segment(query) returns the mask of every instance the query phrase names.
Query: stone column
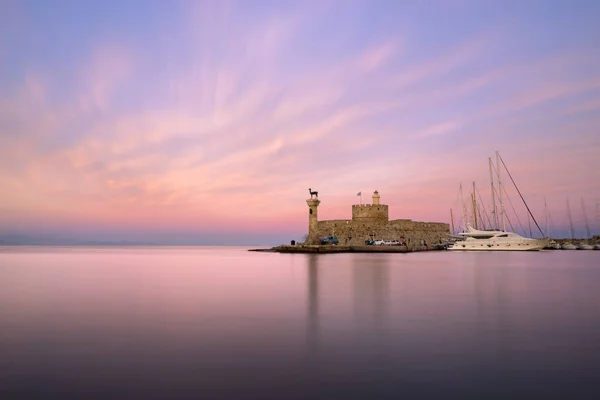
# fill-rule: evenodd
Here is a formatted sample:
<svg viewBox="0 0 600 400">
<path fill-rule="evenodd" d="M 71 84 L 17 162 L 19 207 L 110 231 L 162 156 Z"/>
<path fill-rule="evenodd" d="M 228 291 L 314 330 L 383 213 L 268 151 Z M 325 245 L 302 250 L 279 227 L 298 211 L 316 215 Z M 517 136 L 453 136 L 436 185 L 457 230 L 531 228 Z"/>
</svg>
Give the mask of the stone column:
<svg viewBox="0 0 600 400">
<path fill-rule="evenodd" d="M 309 225 L 308 236 L 305 243 L 308 244 L 321 244 L 318 235 L 318 205 L 320 204 L 320 200 L 317 198 L 306 199 L 307 204 L 309 208 Z"/>
</svg>

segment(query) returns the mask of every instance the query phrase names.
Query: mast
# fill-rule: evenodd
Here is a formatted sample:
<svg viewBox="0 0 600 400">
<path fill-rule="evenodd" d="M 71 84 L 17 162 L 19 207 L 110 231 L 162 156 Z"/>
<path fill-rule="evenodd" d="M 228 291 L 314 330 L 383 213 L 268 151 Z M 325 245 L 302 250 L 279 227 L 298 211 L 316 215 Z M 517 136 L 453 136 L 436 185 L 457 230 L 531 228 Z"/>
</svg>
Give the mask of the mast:
<svg viewBox="0 0 600 400">
<path fill-rule="evenodd" d="M 452 209 L 450 209 L 451 223 L 451 234 L 453 235 L 455 234 L 454 221 L 453 217 L 453 213 Z"/>
<path fill-rule="evenodd" d="M 596 201 L 596 229 L 600 230 L 600 201 Z M 600 231 L 596 231 L 599 233 L 600 233 Z"/>
<path fill-rule="evenodd" d="M 462 182 L 460 185 L 460 195 L 462 207 L 462 216 L 463 232 L 465 232 L 467 227 L 468 222 L 467 217 L 467 213 L 466 206 L 464 202 L 462 187 Z"/>
<path fill-rule="evenodd" d="M 505 216 L 505 212 L 502 197 L 502 185 L 500 171 L 500 158 L 499 153 L 500 152 L 496 151 L 497 172 L 498 188 L 498 194 L 500 206 L 501 219 L 502 225 L 502 230 L 506 232 Z"/>
<path fill-rule="evenodd" d="M 473 182 L 472 204 L 473 212 L 473 220 L 475 229 L 479 229 L 478 227 L 477 212 L 476 199 L 475 195 L 476 191 L 475 186 L 475 182 Z"/>
<path fill-rule="evenodd" d="M 600 201 L 596 201 L 596 232 L 600 234 Z"/>
<path fill-rule="evenodd" d="M 582 196 L 581 201 L 581 205 L 584 217 L 586 230 L 586 240 L 589 240 L 590 238 L 590 229 L 588 220 L 584 203 L 584 200 Z"/>
<path fill-rule="evenodd" d="M 495 197 L 494 184 L 493 173 L 493 169 L 491 157 L 488 157 L 489 165 L 490 178 L 492 202 L 492 209 L 493 219 L 492 223 L 494 224 L 493 229 L 499 229 L 499 226 L 496 206 Z"/>
<path fill-rule="evenodd" d="M 496 151 L 497 156 L 500 160 L 504 166 L 505 169 L 515 188 L 527 210 L 529 215 L 536 225 L 536 226 L 541 234 L 543 235 L 543 232 L 540 227 L 528 206 L 526 202 L 511 174 L 503 160 L 500 156 L 498 151 Z"/>
<path fill-rule="evenodd" d="M 570 208 L 569 201 L 568 196 L 566 201 L 567 203 L 567 208 L 568 216 L 570 224 L 570 231 L 571 239 L 574 240 L 574 233 L 572 220 Z"/>
<path fill-rule="evenodd" d="M 546 233 L 546 237 L 550 238 L 549 229 L 549 223 L 547 207 L 546 197 L 544 195 L 544 207 L 545 215 Z"/>
</svg>

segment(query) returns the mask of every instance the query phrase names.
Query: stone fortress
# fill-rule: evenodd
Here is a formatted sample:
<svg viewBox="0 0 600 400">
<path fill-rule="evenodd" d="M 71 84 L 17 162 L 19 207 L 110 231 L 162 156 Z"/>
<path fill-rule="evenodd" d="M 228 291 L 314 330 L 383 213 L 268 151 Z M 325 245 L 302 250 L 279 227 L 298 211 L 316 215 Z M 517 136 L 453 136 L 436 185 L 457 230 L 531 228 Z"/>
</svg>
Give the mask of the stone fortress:
<svg viewBox="0 0 600 400">
<path fill-rule="evenodd" d="M 309 231 L 305 244 L 320 244 L 320 238 L 327 236 L 338 236 L 339 245 L 353 246 L 364 245 L 366 241 L 375 239 L 409 241 L 414 244 L 419 244 L 424 240 L 429 244 L 446 242 L 450 231 L 449 224 L 436 222 L 421 222 L 404 219 L 389 220 L 388 211 L 388 205 L 380 204 L 380 194 L 375 190 L 372 204 L 352 205 L 352 220 L 318 220 L 318 207 L 320 203 L 319 197 L 312 198 L 316 192 L 311 192 L 311 198 L 306 200 L 309 210 Z"/>
</svg>

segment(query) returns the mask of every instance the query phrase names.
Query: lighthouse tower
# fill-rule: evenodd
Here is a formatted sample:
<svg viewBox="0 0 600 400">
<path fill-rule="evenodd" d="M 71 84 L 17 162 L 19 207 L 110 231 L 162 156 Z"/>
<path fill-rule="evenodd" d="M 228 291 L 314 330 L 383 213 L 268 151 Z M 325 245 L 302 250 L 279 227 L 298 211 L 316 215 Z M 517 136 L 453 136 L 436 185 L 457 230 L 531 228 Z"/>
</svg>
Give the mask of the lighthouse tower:
<svg viewBox="0 0 600 400">
<path fill-rule="evenodd" d="M 309 230 L 307 238 L 305 244 L 319 244 L 320 242 L 318 235 L 318 207 L 321 201 L 317 198 L 311 198 L 312 199 L 307 199 L 306 201 L 309 208 Z"/>
<path fill-rule="evenodd" d="M 379 205 L 380 203 L 380 196 L 377 190 L 375 190 L 372 197 L 372 204 L 375 205 Z"/>
</svg>

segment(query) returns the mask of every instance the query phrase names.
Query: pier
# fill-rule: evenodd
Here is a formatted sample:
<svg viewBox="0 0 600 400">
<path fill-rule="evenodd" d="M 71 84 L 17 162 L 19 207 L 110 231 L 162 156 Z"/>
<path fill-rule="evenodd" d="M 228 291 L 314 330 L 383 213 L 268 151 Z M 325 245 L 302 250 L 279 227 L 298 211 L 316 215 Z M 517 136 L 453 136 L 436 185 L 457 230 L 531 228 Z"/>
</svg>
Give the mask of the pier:
<svg viewBox="0 0 600 400">
<path fill-rule="evenodd" d="M 445 246 L 438 245 L 436 246 L 387 246 L 365 245 L 344 246 L 342 245 L 314 245 L 299 244 L 295 245 L 282 245 L 266 249 L 251 249 L 248 251 L 263 252 L 292 253 L 305 254 L 312 254 L 357 253 L 407 253 L 429 251 L 441 251 L 446 249 Z"/>
</svg>

